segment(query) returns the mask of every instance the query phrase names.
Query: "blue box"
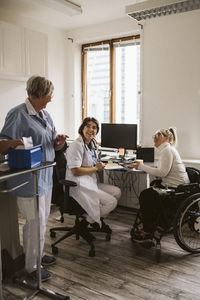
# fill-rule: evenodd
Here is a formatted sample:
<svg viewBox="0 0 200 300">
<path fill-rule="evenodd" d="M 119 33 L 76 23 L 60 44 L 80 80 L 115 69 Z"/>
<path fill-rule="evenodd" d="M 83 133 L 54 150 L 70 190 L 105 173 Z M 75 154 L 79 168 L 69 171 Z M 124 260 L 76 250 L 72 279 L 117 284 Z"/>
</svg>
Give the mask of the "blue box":
<svg viewBox="0 0 200 300">
<path fill-rule="evenodd" d="M 43 158 L 43 152 L 42 145 L 37 145 L 37 146 L 27 149 L 19 149 L 9 148 L 8 153 L 8 163 L 10 168 L 13 169 L 27 169 L 37 167 L 41 165 Z"/>
</svg>

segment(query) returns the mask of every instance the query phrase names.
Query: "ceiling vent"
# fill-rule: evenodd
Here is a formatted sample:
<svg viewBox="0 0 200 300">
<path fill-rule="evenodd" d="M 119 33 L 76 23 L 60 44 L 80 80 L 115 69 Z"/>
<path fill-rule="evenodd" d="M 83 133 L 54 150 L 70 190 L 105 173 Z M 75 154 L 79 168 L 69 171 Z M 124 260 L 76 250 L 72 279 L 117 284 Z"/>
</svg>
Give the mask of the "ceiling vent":
<svg viewBox="0 0 200 300">
<path fill-rule="evenodd" d="M 133 18 L 138 21 L 144 20 L 161 16 L 169 15 L 179 13 L 200 9 L 200 0 L 148 0 L 143 2 L 134 4 L 132 5 L 126 6 L 126 14 L 132 18 Z"/>
</svg>

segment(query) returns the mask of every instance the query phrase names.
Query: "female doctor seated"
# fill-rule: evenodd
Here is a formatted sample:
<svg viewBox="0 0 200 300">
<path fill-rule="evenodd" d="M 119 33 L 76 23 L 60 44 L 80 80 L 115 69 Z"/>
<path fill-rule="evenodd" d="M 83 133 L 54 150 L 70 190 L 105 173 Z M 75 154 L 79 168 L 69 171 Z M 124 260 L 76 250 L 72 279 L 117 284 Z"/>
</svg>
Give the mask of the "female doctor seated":
<svg viewBox="0 0 200 300">
<path fill-rule="evenodd" d="M 115 208 L 121 195 L 121 191 L 118 187 L 101 183 L 98 182 L 97 172 L 103 170 L 105 166 L 102 162 L 98 162 L 97 149 L 97 144 L 95 137 L 99 130 L 99 123 L 95 118 L 87 117 L 83 121 L 78 131 L 79 137 L 73 142 L 72 142 L 67 150 L 66 156 L 67 160 L 66 177 L 67 180 L 71 180 L 77 183 L 77 186 L 70 189 L 70 196 L 72 196 L 86 212 L 87 214 L 86 220 L 90 223 L 99 224 L 100 227 L 105 225 L 101 219 L 105 217 Z"/>
</svg>

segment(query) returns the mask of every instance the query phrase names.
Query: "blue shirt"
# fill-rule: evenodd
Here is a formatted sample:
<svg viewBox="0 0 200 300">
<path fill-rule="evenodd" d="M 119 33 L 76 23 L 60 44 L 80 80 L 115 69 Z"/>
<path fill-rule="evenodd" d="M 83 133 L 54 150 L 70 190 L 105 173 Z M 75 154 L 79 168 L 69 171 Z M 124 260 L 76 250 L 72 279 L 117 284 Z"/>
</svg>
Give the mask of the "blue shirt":
<svg viewBox="0 0 200 300">
<path fill-rule="evenodd" d="M 31 136 L 33 140 L 33 146 L 41 144 L 43 148 L 44 157 L 44 161 L 49 161 L 53 162 L 55 154 L 54 149 L 54 143 L 57 134 L 53 123 L 52 119 L 47 111 L 43 110 L 41 112 L 42 118 L 37 114 L 27 98 L 26 103 L 24 103 L 19 105 L 10 110 L 6 116 L 5 123 L 0 134 L 0 139 L 22 139 L 22 137 L 27 137 Z M 7 181 L 8 187 L 12 187 L 24 182 L 28 179 L 29 183 L 19 189 L 15 190 L 15 196 L 24 197 L 32 197 L 34 194 L 33 176 L 31 172 L 30 174 L 21 175 Z M 51 167 L 38 171 L 38 191 L 40 196 L 46 194 L 52 187 L 52 178 L 53 168 Z"/>
<path fill-rule="evenodd" d="M 98 160 L 95 148 L 92 147 L 90 151 L 91 151 L 92 155 L 93 163 L 94 161 L 94 166 L 96 166 L 96 165 L 98 161 Z"/>
</svg>

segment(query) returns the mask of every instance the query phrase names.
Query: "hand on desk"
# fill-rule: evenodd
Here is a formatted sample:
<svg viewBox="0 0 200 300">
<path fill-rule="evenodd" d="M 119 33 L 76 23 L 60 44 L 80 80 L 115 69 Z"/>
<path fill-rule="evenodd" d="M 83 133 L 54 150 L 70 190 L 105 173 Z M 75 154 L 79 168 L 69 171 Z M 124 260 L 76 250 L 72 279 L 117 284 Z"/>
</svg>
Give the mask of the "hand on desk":
<svg viewBox="0 0 200 300">
<path fill-rule="evenodd" d="M 104 169 L 105 168 L 105 164 L 101 162 L 98 162 L 96 165 L 97 172 L 98 171 L 100 171 Z"/>
<path fill-rule="evenodd" d="M 143 162 L 143 160 L 135 160 L 135 161 L 127 167 L 132 168 L 138 169 L 138 168 L 141 162 L 142 164 Z"/>
</svg>

